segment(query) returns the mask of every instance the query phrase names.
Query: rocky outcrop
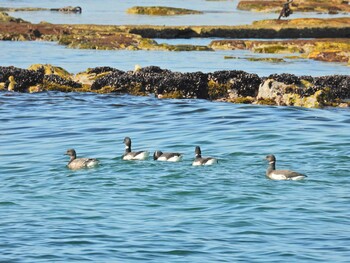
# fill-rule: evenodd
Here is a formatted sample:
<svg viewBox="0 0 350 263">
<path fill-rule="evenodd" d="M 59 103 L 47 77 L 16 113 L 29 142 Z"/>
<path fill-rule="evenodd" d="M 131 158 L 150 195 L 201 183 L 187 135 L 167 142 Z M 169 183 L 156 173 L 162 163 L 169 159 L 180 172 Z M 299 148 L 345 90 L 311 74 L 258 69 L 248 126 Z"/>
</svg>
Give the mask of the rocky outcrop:
<svg viewBox="0 0 350 263">
<path fill-rule="evenodd" d="M 123 26 L 99 25 L 57 25 L 46 23 L 35 24 L 25 23 L 17 23 L 15 18 L 11 18 L 7 17 L 2 23 L 0 19 L 0 40 L 36 40 L 55 41 L 61 44 L 76 48 L 107 49 L 154 49 L 171 50 L 173 47 L 169 45 L 159 45 L 151 38 L 186 38 L 199 37 L 204 38 L 208 37 L 237 38 L 261 38 L 265 39 L 270 38 L 350 38 L 350 17 L 327 19 L 320 19 L 310 18 L 286 20 L 264 20 L 256 22 L 250 25 L 236 26 L 147 26 L 143 25 Z M 190 50 L 197 50 L 195 47 Z"/>
<path fill-rule="evenodd" d="M 291 74 L 274 74 L 267 77 L 260 85 L 257 97 L 257 103 L 285 106 L 296 106 L 312 108 L 317 108 L 327 106 L 331 106 L 348 105 L 350 97 L 350 76 L 338 75 L 319 77 L 304 76 L 298 77 Z"/>
<path fill-rule="evenodd" d="M 19 23 L 30 23 L 20 18 L 15 18 L 11 16 L 9 16 L 6 12 L 0 12 L 0 22 L 5 23 L 3 22 L 8 23 L 8 22 Z M 0 10 L 1 11 L 1 8 Z"/>
<path fill-rule="evenodd" d="M 297 39 L 295 40 L 272 40 L 266 41 L 256 40 L 216 40 L 211 42 L 209 46 L 215 50 L 234 50 L 239 49 L 250 50 L 256 53 L 279 53 L 281 54 L 298 53 L 300 57 L 306 58 L 331 62 L 335 62 L 350 63 L 350 43 L 349 39 L 307 39 L 303 40 Z"/>
<path fill-rule="evenodd" d="M 168 7 L 164 6 L 135 6 L 128 9 L 127 8 L 127 13 L 131 14 L 148 15 L 165 16 L 184 15 L 197 14 L 201 14 L 204 12 L 199 11 L 181 8 Z"/>
<path fill-rule="evenodd" d="M 314 12 L 334 14 L 343 13 L 350 13 L 350 8 L 348 0 L 294 0 L 290 5 L 291 9 L 296 12 Z M 241 0 L 238 4 L 237 9 L 249 11 L 268 12 L 277 12 L 281 11 L 282 7 L 286 0 Z"/>
<path fill-rule="evenodd" d="M 8 8 L 4 7 L 0 7 L 0 12 L 28 12 L 35 11 L 33 12 L 44 11 L 55 11 L 65 13 L 82 13 L 82 8 L 78 6 L 72 7 L 74 6 L 65 6 L 67 7 L 57 8 L 48 8 L 30 7 L 14 7 Z"/>
<path fill-rule="evenodd" d="M 43 68 L 36 71 L 32 70 L 22 69 L 11 66 L 9 67 L 0 67 L 0 82 L 4 83 L 2 86 L 6 89 L 13 91 L 23 92 L 27 92 L 31 87 L 43 82 L 45 74 Z"/>
<path fill-rule="evenodd" d="M 299 77 L 292 74 L 274 74 L 264 77 L 242 71 L 218 71 L 210 73 L 197 72 L 181 73 L 153 66 L 142 68 L 138 66 L 132 71 L 124 71 L 109 67 L 99 67 L 90 69 L 75 75 L 69 74 L 61 68 L 48 65 L 36 65 L 27 70 L 13 67 L 0 67 L 0 89 L 21 92 L 36 92 L 53 90 L 57 91 L 70 92 L 123 93 L 135 95 L 146 95 L 153 94 L 159 98 L 195 98 L 225 101 L 236 103 L 247 103 L 309 107 L 342 106 L 348 106 L 350 102 L 350 75 L 336 75 L 319 77 L 303 76 Z"/>
</svg>

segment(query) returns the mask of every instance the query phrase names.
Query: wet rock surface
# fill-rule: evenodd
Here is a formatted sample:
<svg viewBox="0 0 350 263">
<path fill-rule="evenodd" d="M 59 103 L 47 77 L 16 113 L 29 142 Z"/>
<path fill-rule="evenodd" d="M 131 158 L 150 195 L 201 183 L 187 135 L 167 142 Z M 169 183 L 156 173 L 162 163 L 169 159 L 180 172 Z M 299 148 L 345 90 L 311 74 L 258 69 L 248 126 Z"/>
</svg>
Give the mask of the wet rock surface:
<svg viewBox="0 0 350 263">
<path fill-rule="evenodd" d="M 272 74 L 264 79 L 259 88 L 259 91 L 257 97 L 257 102 L 266 102 L 266 104 L 278 105 L 297 106 L 314 108 L 328 106 L 337 106 L 341 105 L 344 106 L 344 101 L 347 106 L 350 98 L 350 76 L 346 75 L 337 75 L 317 77 L 305 76 L 301 76 L 299 77 L 292 74 Z"/>
<path fill-rule="evenodd" d="M 291 4 L 291 10 L 299 12 L 316 12 L 332 14 L 345 13 L 350 13 L 350 6 L 348 5 L 348 1 L 340 0 L 303 0 L 301 1 L 293 1 Z M 286 1 L 284 0 L 241 0 L 238 4 L 237 9 L 249 11 L 275 12 L 279 12 Z"/>
<path fill-rule="evenodd" d="M 335 75 L 318 77 L 300 76 L 285 73 L 281 74 L 274 74 L 264 77 L 242 71 L 216 71 L 211 73 L 195 72 L 181 73 L 153 66 L 142 68 L 138 66 L 135 70 L 125 71 L 109 67 L 102 67 L 90 68 L 73 76 L 61 68 L 48 65 L 34 65 L 35 70 L 12 67 L 0 67 L 0 86 L 4 90 L 19 92 L 32 92 L 53 90 L 67 92 L 119 93 L 137 95 L 148 95 L 153 94 L 159 98 L 195 98 L 226 101 L 237 103 L 247 103 L 309 107 L 317 107 L 345 105 L 350 105 L 350 75 Z M 83 83 L 84 78 L 90 80 Z"/>
<path fill-rule="evenodd" d="M 341 18 L 319 19 L 311 18 L 284 20 L 264 20 L 255 22 L 251 25 L 233 26 L 167 26 L 133 25 L 118 26 L 106 25 L 58 25 L 46 23 L 34 24 L 21 22 L 16 18 L 9 17 L 5 12 L 4 16 L 4 20 L 0 20 L 0 40 L 37 40 L 54 41 L 73 48 L 100 49 L 118 50 L 119 49 L 140 50 L 208 50 L 209 46 L 205 49 L 202 46 L 189 48 L 188 46 L 183 47 L 176 45 L 161 45 L 150 38 L 190 38 L 194 37 L 251 38 L 341 38 L 350 38 L 350 17 L 345 17 Z"/>
<path fill-rule="evenodd" d="M 12 66 L 8 67 L 0 67 L 0 82 L 4 82 L 4 88 L 7 89 L 11 86 L 9 85 L 12 84 L 11 90 L 21 92 L 25 92 L 30 88 L 28 87 L 33 86 L 39 83 L 42 83 L 44 79 L 44 69 L 36 70 L 38 71 L 17 68 Z"/>
<path fill-rule="evenodd" d="M 133 14 L 146 15 L 167 16 L 181 15 L 198 14 L 202 14 L 202 12 L 201 11 L 186 9 L 182 8 L 178 8 L 162 6 L 136 6 L 129 8 L 126 13 Z"/>
<path fill-rule="evenodd" d="M 335 39 L 307 39 L 285 40 L 271 40 L 267 41 L 257 40 L 215 40 L 211 42 L 209 46 L 215 50 L 238 50 L 236 49 L 250 50 L 255 53 L 284 54 L 294 53 L 299 54 L 300 57 L 331 62 L 335 62 L 348 63 L 350 60 L 350 43 L 349 39 L 341 38 L 337 38 Z"/>
</svg>

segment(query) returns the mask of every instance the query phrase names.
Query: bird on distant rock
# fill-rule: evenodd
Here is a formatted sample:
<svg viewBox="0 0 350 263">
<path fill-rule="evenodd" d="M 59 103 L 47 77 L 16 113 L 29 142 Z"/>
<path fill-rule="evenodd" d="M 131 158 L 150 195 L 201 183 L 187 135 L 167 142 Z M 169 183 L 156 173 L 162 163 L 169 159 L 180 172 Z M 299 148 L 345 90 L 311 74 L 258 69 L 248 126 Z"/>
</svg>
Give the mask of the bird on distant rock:
<svg viewBox="0 0 350 263">
<path fill-rule="evenodd" d="M 14 91 L 15 89 L 16 84 L 17 84 L 14 78 L 14 76 L 9 76 L 8 81 L 9 79 L 8 91 Z"/>
<path fill-rule="evenodd" d="M 142 68 L 139 64 L 136 64 L 134 67 L 134 71 L 133 72 L 134 74 L 140 71 Z"/>
</svg>

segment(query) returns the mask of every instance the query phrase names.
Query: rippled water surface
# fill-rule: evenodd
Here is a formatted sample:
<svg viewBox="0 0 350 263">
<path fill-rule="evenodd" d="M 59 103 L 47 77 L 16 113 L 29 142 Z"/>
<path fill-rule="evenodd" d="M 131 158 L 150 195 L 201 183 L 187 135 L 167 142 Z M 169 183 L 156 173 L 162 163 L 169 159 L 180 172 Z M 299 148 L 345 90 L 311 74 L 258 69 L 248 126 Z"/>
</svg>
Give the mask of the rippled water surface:
<svg viewBox="0 0 350 263">
<path fill-rule="evenodd" d="M 349 262 L 350 254 L 349 170 L 350 152 L 350 109 L 306 109 L 294 107 L 274 107 L 250 105 L 238 105 L 200 100 L 159 100 L 153 97 L 135 97 L 115 94 L 109 95 L 58 93 L 21 94 L 2 92 L 0 96 L 0 216 L 0 262 L 266 262 Z M 73 73 L 99 66 L 108 66 L 131 71 L 136 63 L 145 66 L 153 65 L 180 72 L 228 70 L 242 70 L 264 76 L 275 73 L 288 73 L 317 76 L 349 73 L 346 64 L 325 63 L 301 59 L 288 59 L 283 55 L 253 54 L 247 51 L 185 52 L 72 50 L 52 43 L 40 42 L 0 42 L 1 66 L 14 66 L 25 68 L 34 63 L 47 63 L 62 67 Z M 46 21 L 59 23 L 191 25 L 216 24 L 234 25 L 250 23 L 254 20 L 275 18 L 277 14 L 244 12 L 236 10 L 237 1 L 137 1 L 133 0 L 121 1 L 106 0 L 101 3 L 93 0 L 53 1 L 4 0 L 0 5 L 8 7 L 42 7 L 83 6 L 82 15 L 45 12 L 19 12 L 10 14 L 34 22 Z M 125 136 L 132 137 L 134 150 L 158 150 L 182 152 L 184 160 L 178 163 L 163 163 L 150 160 L 133 162 L 120 160 L 124 150 L 123 140 Z M 126 9 L 135 5 L 159 5 L 181 7 L 204 11 L 204 15 L 173 17 L 132 16 L 125 13 Z M 264 176 L 267 165 L 264 156 L 272 153 L 276 155 L 278 168 L 292 169 L 309 175 L 305 181 L 271 181 Z M 64 154 L 68 148 L 75 148 L 80 157 L 97 157 L 102 165 L 93 169 L 71 171 L 66 166 L 68 159 Z M 195 145 L 200 145 L 204 156 L 215 156 L 220 160 L 216 166 L 192 167 Z M 285 59 L 284 63 L 248 62 L 249 57 L 276 57 Z M 156 40 L 177 44 L 208 44 L 210 40 Z M 293 18 L 317 15 L 294 13 Z"/>
<path fill-rule="evenodd" d="M 199 100 L 159 100 L 152 97 L 136 97 L 121 95 L 69 94 L 57 93 L 23 94 L 0 93 L 0 172 L 1 176 L 0 197 L 0 232 L 1 262 L 271 262 L 348 262 L 350 255 L 349 169 L 350 113 L 349 109 L 310 109 L 229 104 Z M 152 160 L 131 162 L 120 160 L 124 147 L 122 141 L 125 136 L 132 137 L 134 149 L 177 151 L 185 155 L 181 163 L 160 163 Z M 266 162 L 262 159 L 269 153 L 276 154 L 278 167 L 297 170 L 309 175 L 306 181 L 272 181 L 265 178 Z M 73 172 L 66 168 L 67 156 L 63 155 L 67 148 L 74 147 L 80 156 L 100 158 L 101 167 Z M 204 156 L 215 156 L 220 160 L 218 165 L 206 167 L 191 167 L 195 145 L 200 145 Z"/>
</svg>

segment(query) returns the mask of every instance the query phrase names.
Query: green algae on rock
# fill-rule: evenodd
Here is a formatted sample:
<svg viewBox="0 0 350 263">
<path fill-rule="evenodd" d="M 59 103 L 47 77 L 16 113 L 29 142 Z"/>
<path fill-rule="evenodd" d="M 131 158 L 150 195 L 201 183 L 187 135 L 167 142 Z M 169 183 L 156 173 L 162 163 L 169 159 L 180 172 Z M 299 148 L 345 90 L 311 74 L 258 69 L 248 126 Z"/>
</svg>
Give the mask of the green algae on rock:
<svg viewBox="0 0 350 263">
<path fill-rule="evenodd" d="M 287 62 L 282 58 L 267 57 L 261 58 L 256 58 L 252 57 L 250 58 L 246 58 L 248 61 L 259 62 L 261 61 L 275 63 L 280 63 Z"/>
<path fill-rule="evenodd" d="M 31 7 L 13 7 L 9 8 L 5 7 L 0 7 L 0 12 L 17 12 L 34 11 L 47 11 L 50 9 L 48 8 Z"/>
<path fill-rule="evenodd" d="M 195 14 L 201 14 L 204 12 L 199 11 L 181 8 L 170 7 L 162 6 L 135 6 L 128 9 L 127 8 L 127 13 L 130 14 L 146 15 L 163 16 L 188 15 Z"/>
<path fill-rule="evenodd" d="M 333 62 L 338 62 L 347 63 L 350 59 L 350 43 L 348 39 L 310 39 L 308 40 L 272 40 L 268 41 L 240 40 L 216 40 L 211 42 L 209 46 L 215 50 L 235 50 L 237 49 L 250 50 L 256 53 L 275 53 L 280 54 L 299 53 L 302 57 L 312 59 Z M 259 58 L 252 58 L 252 60 L 259 60 Z"/>
</svg>

